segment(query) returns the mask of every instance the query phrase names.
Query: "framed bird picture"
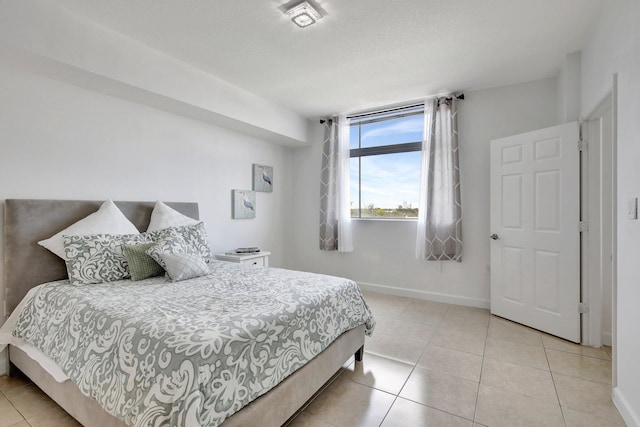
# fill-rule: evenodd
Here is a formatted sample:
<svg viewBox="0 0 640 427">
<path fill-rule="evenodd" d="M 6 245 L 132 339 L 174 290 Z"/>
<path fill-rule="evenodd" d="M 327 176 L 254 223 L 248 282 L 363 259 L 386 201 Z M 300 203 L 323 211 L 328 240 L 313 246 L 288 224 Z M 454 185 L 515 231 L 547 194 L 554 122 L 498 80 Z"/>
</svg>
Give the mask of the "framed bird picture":
<svg viewBox="0 0 640 427">
<path fill-rule="evenodd" d="M 257 164 L 253 164 L 253 190 L 261 192 L 273 192 L 273 167 L 264 165 Z"/>
<path fill-rule="evenodd" d="M 247 190 L 232 190 L 232 219 L 251 219 L 255 218 L 256 200 L 256 195 L 255 191 Z"/>
</svg>

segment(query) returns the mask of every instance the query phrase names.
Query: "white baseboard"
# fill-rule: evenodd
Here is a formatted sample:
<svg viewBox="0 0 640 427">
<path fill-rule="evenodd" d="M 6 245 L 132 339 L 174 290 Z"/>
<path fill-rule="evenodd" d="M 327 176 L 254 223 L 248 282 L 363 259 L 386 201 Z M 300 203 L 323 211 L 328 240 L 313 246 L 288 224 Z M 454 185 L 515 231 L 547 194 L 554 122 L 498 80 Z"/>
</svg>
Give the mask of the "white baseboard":
<svg viewBox="0 0 640 427">
<path fill-rule="evenodd" d="M 490 309 L 490 301 L 485 299 L 473 298 L 455 295 L 432 292 L 375 284 L 360 282 L 358 284 L 362 290 L 367 291 L 381 293 L 391 295 L 421 299 L 452 304 Z"/>
<path fill-rule="evenodd" d="M 620 390 L 618 386 L 613 389 L 613 394 L 612 398 L 614 403 L 628 427 L 640 427 L 640 418 L 636 412 L 631 406 L 628 401 Z"/>
<path fill-rule="evenodd" d="M 601 337 L 601 339 L 602 345 L 611 346 L 612 346 L 612 336 L 610 332 L 602 332 Z"/>
</svg>

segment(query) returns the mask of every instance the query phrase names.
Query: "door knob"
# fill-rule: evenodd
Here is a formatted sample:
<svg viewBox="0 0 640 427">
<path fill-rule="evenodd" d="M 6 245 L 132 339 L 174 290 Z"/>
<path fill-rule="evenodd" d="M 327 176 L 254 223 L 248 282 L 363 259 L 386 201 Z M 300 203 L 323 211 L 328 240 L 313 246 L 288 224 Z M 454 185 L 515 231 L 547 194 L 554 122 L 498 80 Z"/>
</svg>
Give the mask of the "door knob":
<svg viewBox="0 0 640 427">
<path fill-rule="evenodd" d="M 498 235 L 494 233 L 490 235 L 490 238 L 494 240 L 496 240 L 500 239 L 499 235 Z"/>
</svg>

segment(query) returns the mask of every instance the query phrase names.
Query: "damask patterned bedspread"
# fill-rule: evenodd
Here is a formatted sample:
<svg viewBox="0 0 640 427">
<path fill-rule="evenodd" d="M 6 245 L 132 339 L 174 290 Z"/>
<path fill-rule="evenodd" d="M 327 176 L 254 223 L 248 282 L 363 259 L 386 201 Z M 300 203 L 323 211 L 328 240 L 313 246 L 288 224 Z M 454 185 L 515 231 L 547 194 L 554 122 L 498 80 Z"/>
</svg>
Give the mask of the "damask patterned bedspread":
<svg viewBox="0 0 640 427">
<path fill-rule="evenodd" d="M 344 332 L 365 323 L 367 335 L 372 332 L 375 322 L 355 282 L 341 278 L 272 268 L 258 268 L 211 261 L 211 275 L 174 284 L 162 278 L 78 286 L 62 281 L 44 285 L 25 307 L 16 325 L 14 335 L 37 347 L 58 363 L 84 394 L 95 399 L 109 412 L 132 426 L 215 426 L 276 385 L 319 353 Z"/>
</svg>

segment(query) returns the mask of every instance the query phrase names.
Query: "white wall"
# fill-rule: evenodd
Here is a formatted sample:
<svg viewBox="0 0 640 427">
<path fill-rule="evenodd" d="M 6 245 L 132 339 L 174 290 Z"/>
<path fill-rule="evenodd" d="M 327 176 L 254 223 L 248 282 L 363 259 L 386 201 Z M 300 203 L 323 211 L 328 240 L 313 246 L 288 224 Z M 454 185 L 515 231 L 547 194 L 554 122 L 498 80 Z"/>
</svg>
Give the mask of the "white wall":
<svg viewBox="0 0 640 427">
<path fill-rule="evenodd" d="M 0 58 L 24 69 L 99 92 L 105 93 L 239 131 L 285 145 L 304 145 L 307 138 L 308 120 L 300 115 L 165 54 L 104 26 L 68 11 L 47 0 L 0 0 Z"/>
<path fill-rule="evenodd" d="M 201 218 L 206 222 L 211 245 L 215 252 L 242 246 L 259 246 L 273 252 L 269 262 L 274 266 L 281 266 L 286 258 L 290 216 L 291 149 L 137 104 L 89 91 L 6 67 L 0 67 L 0 199 L 13 198 L 88 199 L 194 201 L 199 203 Z M 257 193 L 257 214 L 254 220 L 231 220 L 231 189 L 251 189 L 252 162 L 274 166 L 274 193 Z M 3 307 L 4 288 L 0 282 L 0 307 Z M 0 259 L 2 255 L 3 234 L 0 226 Z M 0 359 L 0 376 L 5 365 Z"/>
<path fill-rule="evenodd" d="M 581 72 L 580 68 L 581 64 L 581 52 L 574 52 L 566 55 L 557 78 L 558 83 L 557 98 L 557 108 L 558 124 L 566 123 L 578 120 L 580 111 L 580 92 Z"/>
<path fill-rule="evenodd" d="M 463 304 L 489 307 L 489 140 L 555 125 L 557 118 L 556 78 L 522 84 L 465 92 L 465 100 L 459 104 L 459 132 L 464 251 L 462 263 L 418 261 L 414 258 L 416 221 L 354 220 L 354 253 L 322 252 L 318 248 L 319 201 L 322 127 L 317 123 L 312 147 L 294 148 L 293 169 L 293 225 L 294 233 L 291 248 L 291 268 L 349 277 L 370 288 L 383 292 L 420 297 Z"/>
<path fill-rule="evenodd" d="M 612 0 L 607 3 L 587 45 L 582 53 L 582 70 L 581 115 L 586 117 L 604 98 L 611 89 L 613 74 L 618 73 L 617 122 L 617 265 L 617 317 L 614 323 L 617 327 L 617 340 L 614 344 L 614 363 L 617 367 L 617 376 L 614 380 L 614 400 L 629 426 L 640 426 L 640 365 L 637 360 L 640 353 L 640 341 L 638 333 L 640 322 L 640 312 L 637 308 L 640 297 L 639 279 L 640 275 L 640 221 L 626 219 L 626 202 L 629 197 L 640 197 L 640 29 L 640 3 L 636 0 Z"/>
<path fill-rule="evenodd" d="M 288 216 L 291 150 L 287 148 L 136 104 L 95 93 L 36 76 L 0 68 L 0 148 L 0 198 L 70 198 L 89 199 L 199 201 L 202 220 L 207 222 L 212 247 L 217 250 L 256 244 L 273 250 L 273 265 L 281 265 L 284 258 L 284 238 Z M 252 163 L 274 165 L 274 193 L 257 193 L 257 214 L 254 220 L 231 220 L 231 189 L 251 189 Z"/>
</svg>

